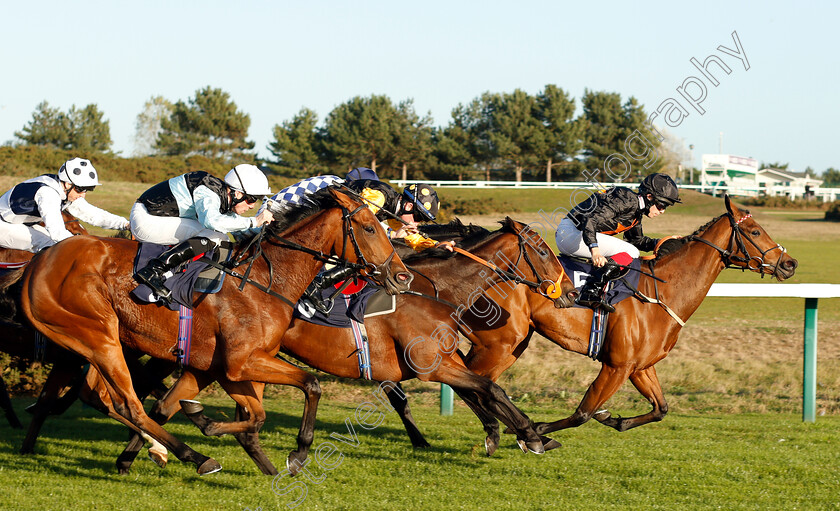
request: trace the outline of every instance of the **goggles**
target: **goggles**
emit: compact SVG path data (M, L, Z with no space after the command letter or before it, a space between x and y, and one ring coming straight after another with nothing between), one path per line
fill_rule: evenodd
M73 185L73 190L74 190L78 193L92 192L95 188L95 186L81 186Z

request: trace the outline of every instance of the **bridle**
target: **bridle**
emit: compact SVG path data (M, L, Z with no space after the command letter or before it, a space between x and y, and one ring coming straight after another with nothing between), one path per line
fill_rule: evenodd
M690 235L690 240L699 241L717 250L726 268L737 268L743 271L747 269L759 273L763 276L768 273L761 270L768 268L772 270L768 274L775 275L778 269L782 257L787 251L782 245L778 244L766 250L762 250L743 230L740 225L745 220L753 216L749 213L736 221L731 212L725 213L729 220L732 231L727 249L722 248L698 236ZM776 250L781 251L775 264L767 264L768 253ZM761 256L751 256L747 249L747 241L759 252Z
M378 284L384 286L384 282L380 282L377 277L385 274L386 268L397 254L392 245L392 252L383 263L377 266L367 261L356 239L351 220L357 213L368 206L362 205L351 212L345 207L341 205L343 238L341 256L337 256L318 251L284 238L264 228L249 240L239 253L244 255L249 253L252 246L256 248L250 256L235 259L228 265L222 265L208 260L210 265L241 280L239 288L241 292L246 284L250 284L272 296L277 297L293 308L297 305L287 298L271 289L274 279L273 265L263 252L262 247L263 241L312 255L315 259L327 264L352 268L355 272L372 280ZM254 263L259 257L263 258L268 266L269 278L269 286L264 286L248 278ZM354 249L358 262L352 262L344 258L347 246L348 237ZM248 265L244 273L240 274L232 269L244 265Z

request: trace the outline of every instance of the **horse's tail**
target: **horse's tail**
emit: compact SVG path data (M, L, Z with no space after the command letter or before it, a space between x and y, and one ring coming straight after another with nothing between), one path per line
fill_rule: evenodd
M19 299L22 288L22 277L25 270L25 266L15 269L9 269L0 275L0 322L7 323L20 323L16 320L17 312L17 300Z

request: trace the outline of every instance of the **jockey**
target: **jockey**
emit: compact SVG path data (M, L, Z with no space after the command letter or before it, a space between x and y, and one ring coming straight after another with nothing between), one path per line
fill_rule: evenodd
M402 239L412 248L417 251L436 246L452 251L453 242L440 243L424 236L418 232L417 222L434 221L440 205L436 191L430 186L425 184L411 185L405 188L401 194L379 179L375 172L368 168L355 168L348 173L345 180L333 175L318 176L306 179L282 190L272 198L277 201L297 203L306 195L331 184L342 183L359 194L380 221L391 239ZM344 267L328 268L318 275L303 296L323 312L326 307L321 298L321 291L347 279L353 273L351 269ZM400 218L405 224L387 215L386 211L392 215Z
M64 210L83 221L100 228L120 230L128 229L129 223L125 218L110 213L92 205L85 200L86 193L92 191L99 185L97 173L89 159L73 158L62 165L57 174L46 174L25 181L13 187L0 197L0 246L8 248L37 252L73 235L66 228L61 214ZM37 223L43 221L43 227Z
M169 271L200 254L220 245L227 238L226 234L261 226L274 220L271 211L265 210L253 217L240 216L255 207L255 203L262 197L271 193L267 179L261 170L253 164L239 164L229 171L223 180L202 171L194 171L162 182L150 188L139 197L131 210L130 219L132 233L138 241L176 246L164 252L134 275L135 280L149 286L162 300L168 300L172 294L163 284Z
M652 218L661 215L667 207L681 202L677 186L669 175L654 173L644 178L637 192L625 187L615 187L603 193L596 193L575 207L561 222L556 232L557 246L560 253L584 257L591 256L594 270L575 303L596 309L600 307L612 313L615 309L604 300L603 295L607 282L620 276L621 266L625 266L640 255L640 250L649 251L654 249L658 240L643 236L641 222L643 215ZM612 236L624 232L624 241Z

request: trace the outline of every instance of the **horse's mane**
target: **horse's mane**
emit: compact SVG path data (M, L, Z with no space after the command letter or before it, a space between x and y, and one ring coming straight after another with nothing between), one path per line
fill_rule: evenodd
M709 228L723 217L726 213L712 219L705 224L699 227L690 235L680 238L667 240L661 244L654 260L655 263L668 256L676 252L696 237L701 236Z
M420 233L428 237L437 240L448 238L465 238L477 232L487 230L477 225L470 224L465 226L457 217L446 224L424 224L419 226Z
M274 216L275 221L269 224L267 228L268 232L272 234L278 235L313 215L324 210L335 207L339 204L336 199L330 192L331 189L336 189L339 187L334 186L328 186L304 197L299 204L273 202L268 207Z

